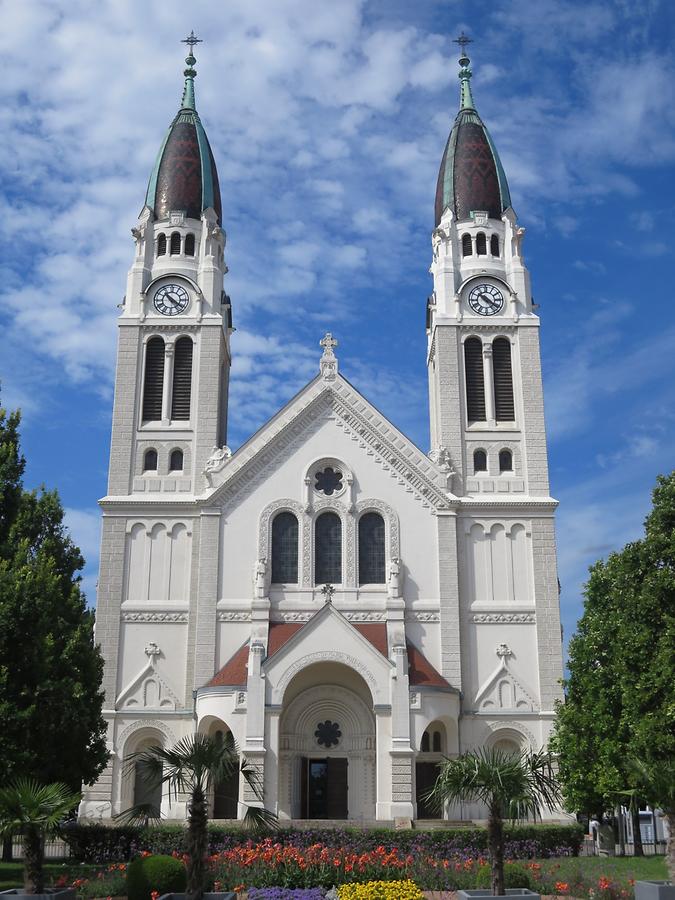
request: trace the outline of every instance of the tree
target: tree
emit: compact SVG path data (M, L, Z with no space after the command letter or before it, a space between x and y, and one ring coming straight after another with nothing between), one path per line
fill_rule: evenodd
M17 778L32 778L42 783L63 782L73 791L96 780L106 763L105 724L101 714L103 697L100 690L103 660L93 641L93 613L88 610L80 586L81 554L69 536L63 522L63 509L56 491L26 491L23 486L25 459L21 453L19 435L20 413L0 410L0 733L3 739L0 760L0 785Z
M205 860L208 847L208 796L211 789L239 770L257 797L262 798L256 771L240 758L236 745L201 734L195 734L184 738L171 748L151 747L132 755L128 763L128 772L135 771L137 762L141 764L141 774L149 784L168 784L169 795L188 794L187 879L187 894L190 900L201 900L204 886ZM277 819L262 807L248 807L244 823L250 827L257 828L272 825ZM147 819L148 808L128 811L126 817L137 815L142 819Z
M429 795L429 800L440 808L446 802L477 802L486 805L488 810L488 849L492 872L492 893L496 896L504 895L504 819L513 820L541 814L543 808L553 808L560 803L561 796L548 751L542 751L513 754L497 749L483 749L468 752L456 758L443 760L436 783Z
M650 765L666 764L675 754L675 472L658 478L653 495L653 508L645 522L645 537L593 565L585 589L584 612L569 646L569 676L565 682L565 703L559 704L552 746L559 755L560 774L567 808L601 815L613 807L616 795L640 789L628 760L639 759ZM639 833L638 813L634 813L634 832Z
M66 784L60 783L42 785L32 779L18 779L8 787L0 789L0 835L22 834L24 847L24 893L29 894L44 894L44 875L43 871L44 841L47 836L56 832L61 821L79 802L81 793L70 791Z
M668 822L668 838L666 856L666 862L671 883L675 884L675 760L671 759L656 765L649 765L641 760L629 760L629 766L644 797L653 809L661 809Z

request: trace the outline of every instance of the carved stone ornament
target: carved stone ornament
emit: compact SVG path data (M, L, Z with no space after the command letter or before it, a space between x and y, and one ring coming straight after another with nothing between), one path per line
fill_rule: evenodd
M319 343L323 349L323 353L320 362L320 372L323 379L329 381L335 380L338 370L337 358L334 352L334 348L339 344L333 337L331 332L327 332L324 337Z
M254 566L254 581L255 595L258 597L264 597L266 589L267 563L267 558L262 557L257 559Z
M149 642L144 649L145 654L154 662L155 658L161 656L161 650L155 642Z
M394 557L389 561L388 572L388 593L391 598L397 598L401 596L401 566L399 557Z
M208 485L212 487L212 475L222 470L229 461L232 455L232 450L225 444L222 448L215 446L205 465L204 474Z

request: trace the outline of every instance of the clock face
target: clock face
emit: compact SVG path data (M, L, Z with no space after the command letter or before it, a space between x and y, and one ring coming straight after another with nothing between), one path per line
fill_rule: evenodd
M469 305L473 311L480 315L487 316L498 314L502 309L504 305L504 299L503 295L499 289L492 285L483 283L478 285L469 292L468 299Z
M184 312L189 304L189 295L186 289L180 285L174 284L167 284L162 287L155 293L153 302L156 310L163 315L174 316Z

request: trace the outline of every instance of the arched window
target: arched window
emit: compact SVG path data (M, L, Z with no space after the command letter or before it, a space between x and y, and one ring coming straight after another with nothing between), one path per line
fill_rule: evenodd
M170 457L169 470L172 472L183 472L184 459L183 452L181 449L175 449L171 451Z
M497 234L492 234L490 241L490 252L493 257L499 257L500 255L499 238Z
M501 337L494 340L493 345L493 366L495 409L495 416L498 421L515 421L511 358L511 345L507 338Z
M145 451L143 469L146 472L156 472L158 468L158 455L156 450L151 448Z
M464 257L472 255L472 241L470 233L466 233L462 235L462 254Z
M385 524L381 515L374 512L369 512L360 517L358 525L359 584L385 584Z
M170 255L176 255L180 254L181 246L181 237L179 232L172 232L170 240Z
M510 450L506 449L502 449L499 453L499 469L501 473L511 472L513 469L512 454Z
M482 344L481 340L475 337L471 337L466 340L464 345L465 365L467 409L468 422L486 421L485 396L483 362Z
M484 232L479 232L476 237L476 251L477 255L487 255L487 249L486 236Z
M482 449L474 450L473 459L474 474L487 472L487 455L486 451Z
M433 752L442 752L442 737L440 731L434 731L432 739L432 746Z
M281 512L273 518L272 527L271 582L275 584L298 584L298 521L295 515L289 512Z
M183 336L176 341L174 355L173 384L171 411L171 419L177 421L185 421L190 419L191 386L192 372L193 343L190 337Z
M430 752L430 739L429 732L425 731L422 737L421 744L420 748L421 752Z
M159 421L162 417L162 400L163 394L165 350L163 338L155 336L149 339L146 346L143 403L142 417L144 422L149 421Z
M332 583L342 583L342 524L339 516L332 512L326 512L317 517L315 524L315 583L319 584Z
M167 246L166 234L160 233L157 240L157 257L162 256L166 254Z
M195 236L192 232L186 235L185 242L185 255L190 256L194 256L195 250Z

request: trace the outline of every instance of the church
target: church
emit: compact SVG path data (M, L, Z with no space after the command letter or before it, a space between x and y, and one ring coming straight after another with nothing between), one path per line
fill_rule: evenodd
M561 690L562 656L554 520L556 501L550 497L537 316L523 255L523 240L498 152L474 104L465 37L460 38L459 108L440 162L431 239L433 288L426 310L430 450L422 450L378 411L340 369L338 343L330 333L317 340L316 376L234 453L227 446L228 392L233 325L231 301L224 289L226 237L216 163L195 103L194 35L190 35L182 103L159 150L134 235L135 247L120 318L108 489L104 498L95 638L102 648L109 763L96 784L85 789L80 818L108 820L137 803L152 803L168 820L185 818L185 803L153 790L125 761L138 750L200 732L234 744L258 774L266 806L281 822L319 820L368 824L433 818L425 798L441 759L475 748L538 749L547 744ZM212 791L209 814L216 819L239 819L256 796L236 777ZM486 811L467 803L445 811L451 820L482 819Z

